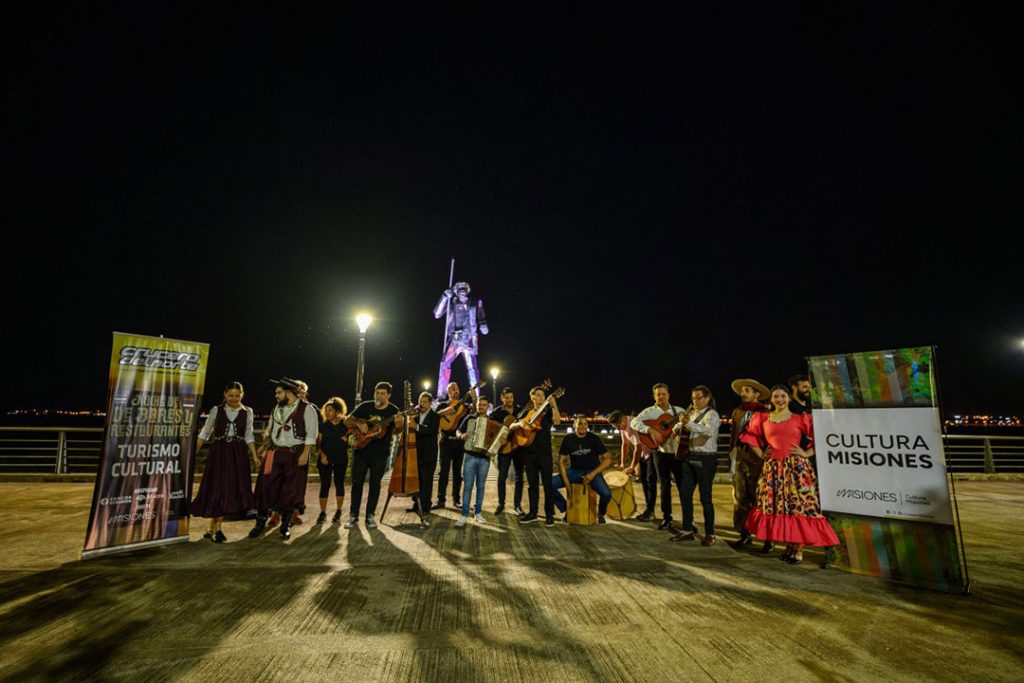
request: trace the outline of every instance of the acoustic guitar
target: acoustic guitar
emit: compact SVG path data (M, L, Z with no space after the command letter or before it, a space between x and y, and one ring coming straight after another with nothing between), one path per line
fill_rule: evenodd
M400 415L408 416L413 414L417 411L413 408L412 410L402 411L386 418L382 420L378 416L374 416L367 420L368 430L364 435L360 430L356 429L350 431L350 438L349 442L353 450L361 450L374 441L383 438L387 431L388 426Z
M639 439L645 446L651 450L656 450L670 438L674 436L673 431L674 426L679 423L679 415L689 411L682 411L675 414L669 412L665 412L657 418L649 420L643 420L643 423L649 427L649 433L639 433Z
M501 448L499 452L500 455L509 455L517 447L515 442L514 435L510 434L505 443ZM504 426L510 428L511 424L517 420L516 415L507 415L503 420ZM550 378L545 378L539 386L546 392L550 391L552 384Z
M440 415L439 430L443 432L450 432L456 429L470 409L470 396L476 396L475 392L486 385L487 381L480 381L473 386L468 392L455 403L450 406L446 413Z
M530 409L525 418L522 426L516 428L513 433L513 438L517 447L526 447L532 444L541 429L542 417L544 412L550 405L551 401L564 395L565 389L560 387L551 393L539 407Z

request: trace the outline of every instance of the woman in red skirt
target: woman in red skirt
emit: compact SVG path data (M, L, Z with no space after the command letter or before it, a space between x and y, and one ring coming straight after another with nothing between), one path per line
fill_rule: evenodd
M224 403L211 409L197 441L196 452L207 442L211 443L198 494L192 502L191 515L209 519L209 528L203 536L221 544L227 540L221 529L223 518L229 515L244 515L255 509L249 460L256 461L253 430L253 410L241 404L244 392L240 382L230 382L224 390Z
M756 413L747 424L745 432L739 437L759 457L764 459L755 504L746 519L746 530L761 539L788 543L786 550L780 559L790 564L802 562L802 545L827 547L837 545L838 539L829 523L821 514L816 474L806 459L813 454L813 428L810 414L792 414L788 408L791 398L788 387L776 384L771 391L772 412ZM801 437L807 437L808 449L801 448Z

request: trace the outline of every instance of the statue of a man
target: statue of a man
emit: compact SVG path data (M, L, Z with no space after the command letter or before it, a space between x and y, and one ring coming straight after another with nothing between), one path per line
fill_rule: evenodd
M467 282L457 282L452 289L445 290L434 309L434 318L438 319L447 313L447 321L445 335L445 351L440 367L437 389L439 395L443 395L450 381L452 363L459 354L463 355L469 376L470 386L475 385L479 377L477 360L478 350L478 331L485 335L489 333L482 300L469 297L470 287Z

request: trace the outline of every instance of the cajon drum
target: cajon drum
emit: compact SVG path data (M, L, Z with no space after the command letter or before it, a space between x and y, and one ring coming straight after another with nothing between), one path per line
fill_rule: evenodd
M598 497L591 487L575 483L570 485L572 489L572 497L567 506L567 520L569 524L578 525L594 525L597 521L597 507Z
M608 506L607 514L615 519L623 520L631 517L636 509L635 494L631 477L620 470L606 470L603 475L611 491L611 499Z

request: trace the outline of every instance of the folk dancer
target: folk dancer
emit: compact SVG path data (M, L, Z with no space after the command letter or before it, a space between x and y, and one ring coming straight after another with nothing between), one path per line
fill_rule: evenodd
M278 510L282 519L280 533L283 538L289 538L293 510L302 502L296 482L300 469L308 464L310 453L317 440L319 428L316 412L308 403L299 398L299 387L294 381L283 378L276 382L275 395L276 405L271 415L268 438L270 447L265 454L256 483L255 500L257 515L256 524L249 534L252 539L260 535L266 526L267 516L271 508Z
M732 473L733 515L733 526L739 534L739 539L731 544L734 548L739 549L751 544L753 538L745 525L747 516L756 503L757 488L763 463L748 444L742 442L739 438L754 415L769 410L763 401L767 400L770 392L766 386L756 380L748 378L740 378L731 382L731 389L741 398L741 404L732 411L731 419L730 456ZM772 551L773 543L766 540L762 552L768 553Z
M704 535L701 546L710 546L716 542L714 522L715 518L712 489L717 467L717 442L721 422L711 390L705 385L699 385L691 390L691 408L683 414L681 425L689 434L686 456L681 462L683 489L682 503L683 517L682 531L671 541L690 541L696 538L697 532L694 522L693 492L698 487L704 520Z
M352 493L350 507L350 517L344 528L351 529L356 525L362 500L363 488L369 473L369 491L365 513L365 524L368 529L377 528L375 513L379 498L382 479L385 471L390 450L390 438L394 430L401 430L404 426L404 417L397 406L391 403L392 385L382 380L375 385L374 400L361 402L344 422L350 430L357 430L364 436L372 429L380 429L379 434L364 446L354 451L352 466Z
M751 510L746 521L746 529L759 538L788 544L780 559L794 565L802 562L802 545L830 547L838 544L838 538L827 520L821 513L817 482L813 469L807 466L807 459L813 452L813 425L809 414L794 415L789 409L791 399L788 387L776 384L771 391L772 412L754 414L740 440L750 445L755 454L764 459L755 508ZM803 437L812 445L805 449L800 444Z
M661 499L662 521L658 528L663 531L672 529L672 513L671 492L672 481L674 477L680 500L684 497L681 462L675 457L679 446L678 434L682 428L679 422L672 427L672 433L653 453ZM655 403L642 411L630 421L630 427L643 434L650 434L650 428L644 421L655 420L669 412L677 421L681 421L685 412L682 408L671 404L668 384L658 383L651 387Z
M551 483L555 507L565 514L567 508L566 500L572 501L572 484L577 483L593 489L599 497L598 510L598 524L606 524L606 514L608 505L611 499L611 491L602 474L611 464L611 457L599 436L589 431L589 419L581 415L574 419L574 432L564 438L560 447L559 474L554 477ZM561 496L559 488L566 487L566 497Z
M252 409L241 404L245 392L239 382L231 382L225 387L223 404L212 407L197 440L196 454L207 441L210 446L198 494L192 502L191 511L192 516L208 518L209 526L203 537L220 544L227 540L221 529L224 516L249 514L255 511L251 477L250 460L257 461L254 439Z

